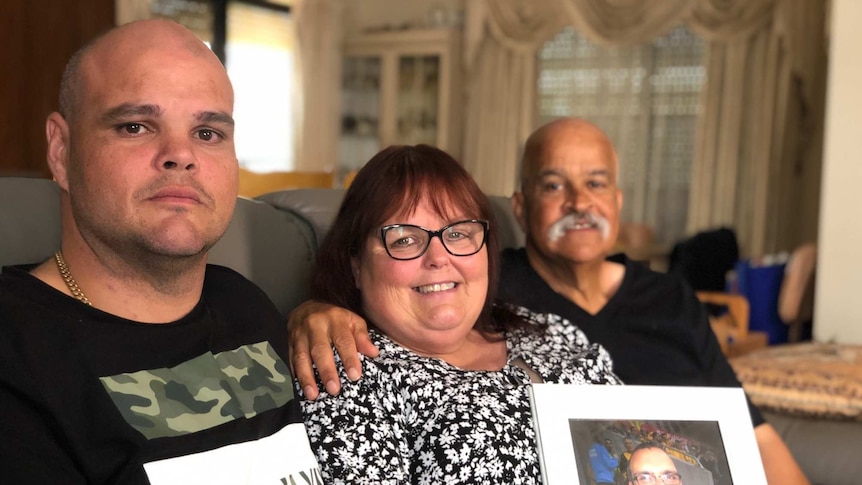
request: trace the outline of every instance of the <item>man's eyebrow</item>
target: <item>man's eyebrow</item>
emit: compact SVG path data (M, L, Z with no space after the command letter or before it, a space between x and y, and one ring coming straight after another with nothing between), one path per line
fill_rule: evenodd
M219 112L206 111L197 113L195 117L199 122L204 123L220 123L230 125L231 127L235 125L234 119L228 114L224 112Z
M554 168L547 168L540 171L537 175L538 178L549 176L565 176L562 171ZM592 176L604 176L609 177L611 173L609 169L603 168L595 168L597 169L592 169L587 172L587 175Z
M143 104L123 103L107 111L101 118L105 124L111 124L126 121L130 118L139 117L152 117L160 115L160 107L150 104Z
M603 168L599 168L601 169L594 169L589 171L588 174L592 176L609 176L610 174L610 170Z
M158 117L161 113L161 107L151 104L143 104L123 103L107 111L101 118L105 124L114 124L127 121L131 118L144 117ZM224 112L204 111L195 114L195 119L201 123L220 123L234 126L234 119L228 114Z
M548 176L563 176L561 171L558 170L553 168L546 168L541 170L535 175L539 178L540 178Z

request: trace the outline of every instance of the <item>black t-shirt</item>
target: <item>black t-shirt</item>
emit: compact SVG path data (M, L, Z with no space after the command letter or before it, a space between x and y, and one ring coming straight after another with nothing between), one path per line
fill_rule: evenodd
M599 343L606 348L614 362L614 372L627 384L642 385L742 387L724 355L710 326L704 308L688 285L678 277L649 270L645 265L634 262L620 254L609 259L625 266L624 278L618 290L596 315L592 315L552 289L529 264L525 248L503 250L499 298L538 312L559 314L579 327L593 343ZM765 421L760 412L749 400L749 406L754 426L761 424Z
M149 483L142 464L165 458L191 455L235 443L250 443L278 432L279 436L300 434L296 463L308 464L303 451L312 456L302 425L302 417L287 364L287 334L277 310L261 290L231 269L211 265L207 267L202 299L190 313L174 323L147 324L126 320L85 305L47 285L19 267L6 267L0 275L0 471L4 483ZM284 461L290 461L292 450L283 450Z

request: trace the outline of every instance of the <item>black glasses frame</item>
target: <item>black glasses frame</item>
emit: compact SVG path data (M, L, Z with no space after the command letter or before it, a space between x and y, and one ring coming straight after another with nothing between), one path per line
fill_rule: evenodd
M656 484L660 478L662 484L671 483L679 483L681 479L681 475L678 472L668 471L659 474L655 474L648 472L640 472L634 474L634 482L640 484L641 482L641 478L646 478L651 481L643 482L647 484ZM671 478L671 482L667 482L665 478Z
M436 231L430 230L424 227L411 224L393 224L381 227L380 234L382 243L387 253L393 259L403 261L416 259L424 255L434 237L438 237L446 251L453 256L462 257L471 256L479 252L484 246L486 242L489 229L489 223L487 220L473 219L468 219L451 223ZM410 227L419 229L427 233L429 236L422 251L416 255L408 258L398 257L394 256L390 251L386 241L386 235L389 230L403 227ZM482 241L476 250L467 254L458 254L454 253L450 250L442 236L444 232L454 226L466 223L477 223L481 225L483 229Z

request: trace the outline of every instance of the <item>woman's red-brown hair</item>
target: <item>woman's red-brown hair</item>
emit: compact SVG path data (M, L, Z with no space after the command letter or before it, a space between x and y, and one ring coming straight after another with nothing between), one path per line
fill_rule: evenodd
M456 215L489 221L490 227L486 240L489 274L489 286L483 310L475 328L489 333L502 330L491 316L499 276L499 251L498 226L488 199L462 165L444 151L427 145L411 146L391 146L378 153L359 171L346 193L333 225L321 245L312 278L312 298L346 308L364 317L360 293L354 282L350 258L361 258L370 237L379 237L379 231L384 222L395 216L408 216L414 212L422 199L426 196L434 211L449 221Z

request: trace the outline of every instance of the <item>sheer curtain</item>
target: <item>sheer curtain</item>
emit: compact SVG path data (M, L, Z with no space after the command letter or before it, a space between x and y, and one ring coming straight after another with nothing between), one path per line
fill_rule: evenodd
M344 0L295 0L292 6L295 16L298 49L295 58L296 87L295 92L296 162L296 171L333 172L337 163L340 111L340 98L342 63L342 41Z
M508 195L516 188L518 159L523 141L538 122L535 107L535 57L539 47L567 24L594 42L609 45L632 45L665 34L682 21L707 41L707 79L697 131L697 150L693 159L687 228L689 232L729 224L736 228L743 253L758 255L795 244L815 233L819 180L819 141L822 130L822 97L825 73L824 4L821 0L489 0L468 3L468 25L465 61L469 78L465 163L487 193ZM803 219L792 212L799 199L804 200ZM788 194L798 189L796 200Z
M668 246L685 234L691 160L695 150L695 128L699 113L699 95L705 79L704 58L704 41L683 25L652 41L630 46L604 46L593 43L568 26L546 43L539 53L538 107L540 124L564 116L579 116L591 120L606 132L616 146L620 163L619 185L625 195L621 221L645 223L653 230L657 242Z

